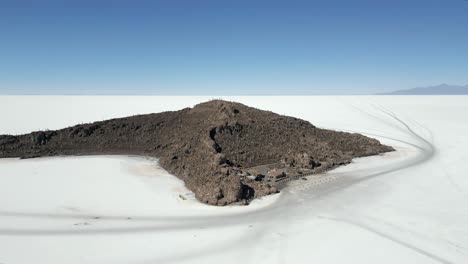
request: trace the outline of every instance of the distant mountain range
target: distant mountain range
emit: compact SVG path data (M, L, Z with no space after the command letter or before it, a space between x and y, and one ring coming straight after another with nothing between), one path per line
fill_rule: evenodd
M421 87L403 90L399 90L391 92L383 93L378 93L378 95L468 95L468 85L462 86L443 84L439 85L426 87Z

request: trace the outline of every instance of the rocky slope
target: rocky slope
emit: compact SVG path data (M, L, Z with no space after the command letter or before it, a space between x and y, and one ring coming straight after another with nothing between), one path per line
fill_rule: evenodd
M78 125L54 131L38 131L23 135L0 135L0 158L13 157L28 158L61 155L126 154L146 155L159 158L162 167L185 181L187 187L194 192L200 201L215 205L224 205L234 203L247 203L253 198L277 192L274 182L248 176L247 169L261 164L278 164L274 166L293 168L298 172L320 172L339 165L347 164L355 157L367 156L392 151L391 147L380 144L377 140L361 135L321 129L303 120L253 108L239 103L215 100L177 111L134 116Z

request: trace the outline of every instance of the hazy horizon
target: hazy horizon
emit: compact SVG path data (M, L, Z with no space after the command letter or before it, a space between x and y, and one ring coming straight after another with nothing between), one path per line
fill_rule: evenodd
M468 85L453 85L441 84L437 85L424 87L415 87L407 89L397 89L385 92L377 93L334 93L310 93L314 90L299 94L287 93L287 91L280 91L276 93L270 92L271 93L265 92L263 93L254 91L250 93L242 92L242 89L225 92L221 89L218 91L212 91L208 93L201 93L195 90L182 93L181 92L177 93L162 93L155 90L126 91L126 90L114 92L108 91L100 91L99 89L91 90L83 90L79 92L68 91L67 89L52 91L27 92L21 93L13 91L12 93L0 93L0 96L19 95L30 96L37 95L64 96L110 96L114 95L119 96L202 96L279 96L346 96L369 95L468 95Z

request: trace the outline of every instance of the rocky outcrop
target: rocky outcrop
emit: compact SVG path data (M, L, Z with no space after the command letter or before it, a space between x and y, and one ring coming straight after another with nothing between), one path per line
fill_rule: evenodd
M0 147L5 146L9 144L13 144L17 142L18 140L18 138L14 136L10 135L0 135Z
M313 169L321 166L321 163L317 160L310 156L305 152L301 152L303 153L290 153L286 155L285 156L285 157L281 159L281 163L288 167L296 167L309 169Z
M21 157L25 158L60 155L124 154L145 155L159 158L161 166L186 182L187 187L195 193L197 199L208 204L221 205L236 203L246 204L253 198L277 192L277 188L271 183L256 175L249 177L244 169L260 165L276 163L286 167L302 168L317 172L326 170L350 162L352 158L377 154L394 150L373 139L362 135L321 129L314 126L307 121L253 108L238 103L215 100L177 111L134 116L78 125L54 131L40 131L18 136L4 135L0 137L0 157Z

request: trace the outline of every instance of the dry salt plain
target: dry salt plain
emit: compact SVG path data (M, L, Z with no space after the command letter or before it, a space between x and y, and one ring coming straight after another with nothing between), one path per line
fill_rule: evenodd
M357 159L351 164L318 176L309 176L307 181L291 182L280 194L256 200L250 206L214 207L200 204L178 179L158 167L157 161L143 157L101 156L44 158L27 160L9 159L0 160L0 264L35 263L318 263L468 263L468 96L350 96L346 97L222 97L268 110L305 119L319 127L364 133L395 147L398 151L375 157ZM1 96L0 101L0 133L25 133L32 130L55 129L75 124L130 115L180 109L207 100L211 97L121 97Z

